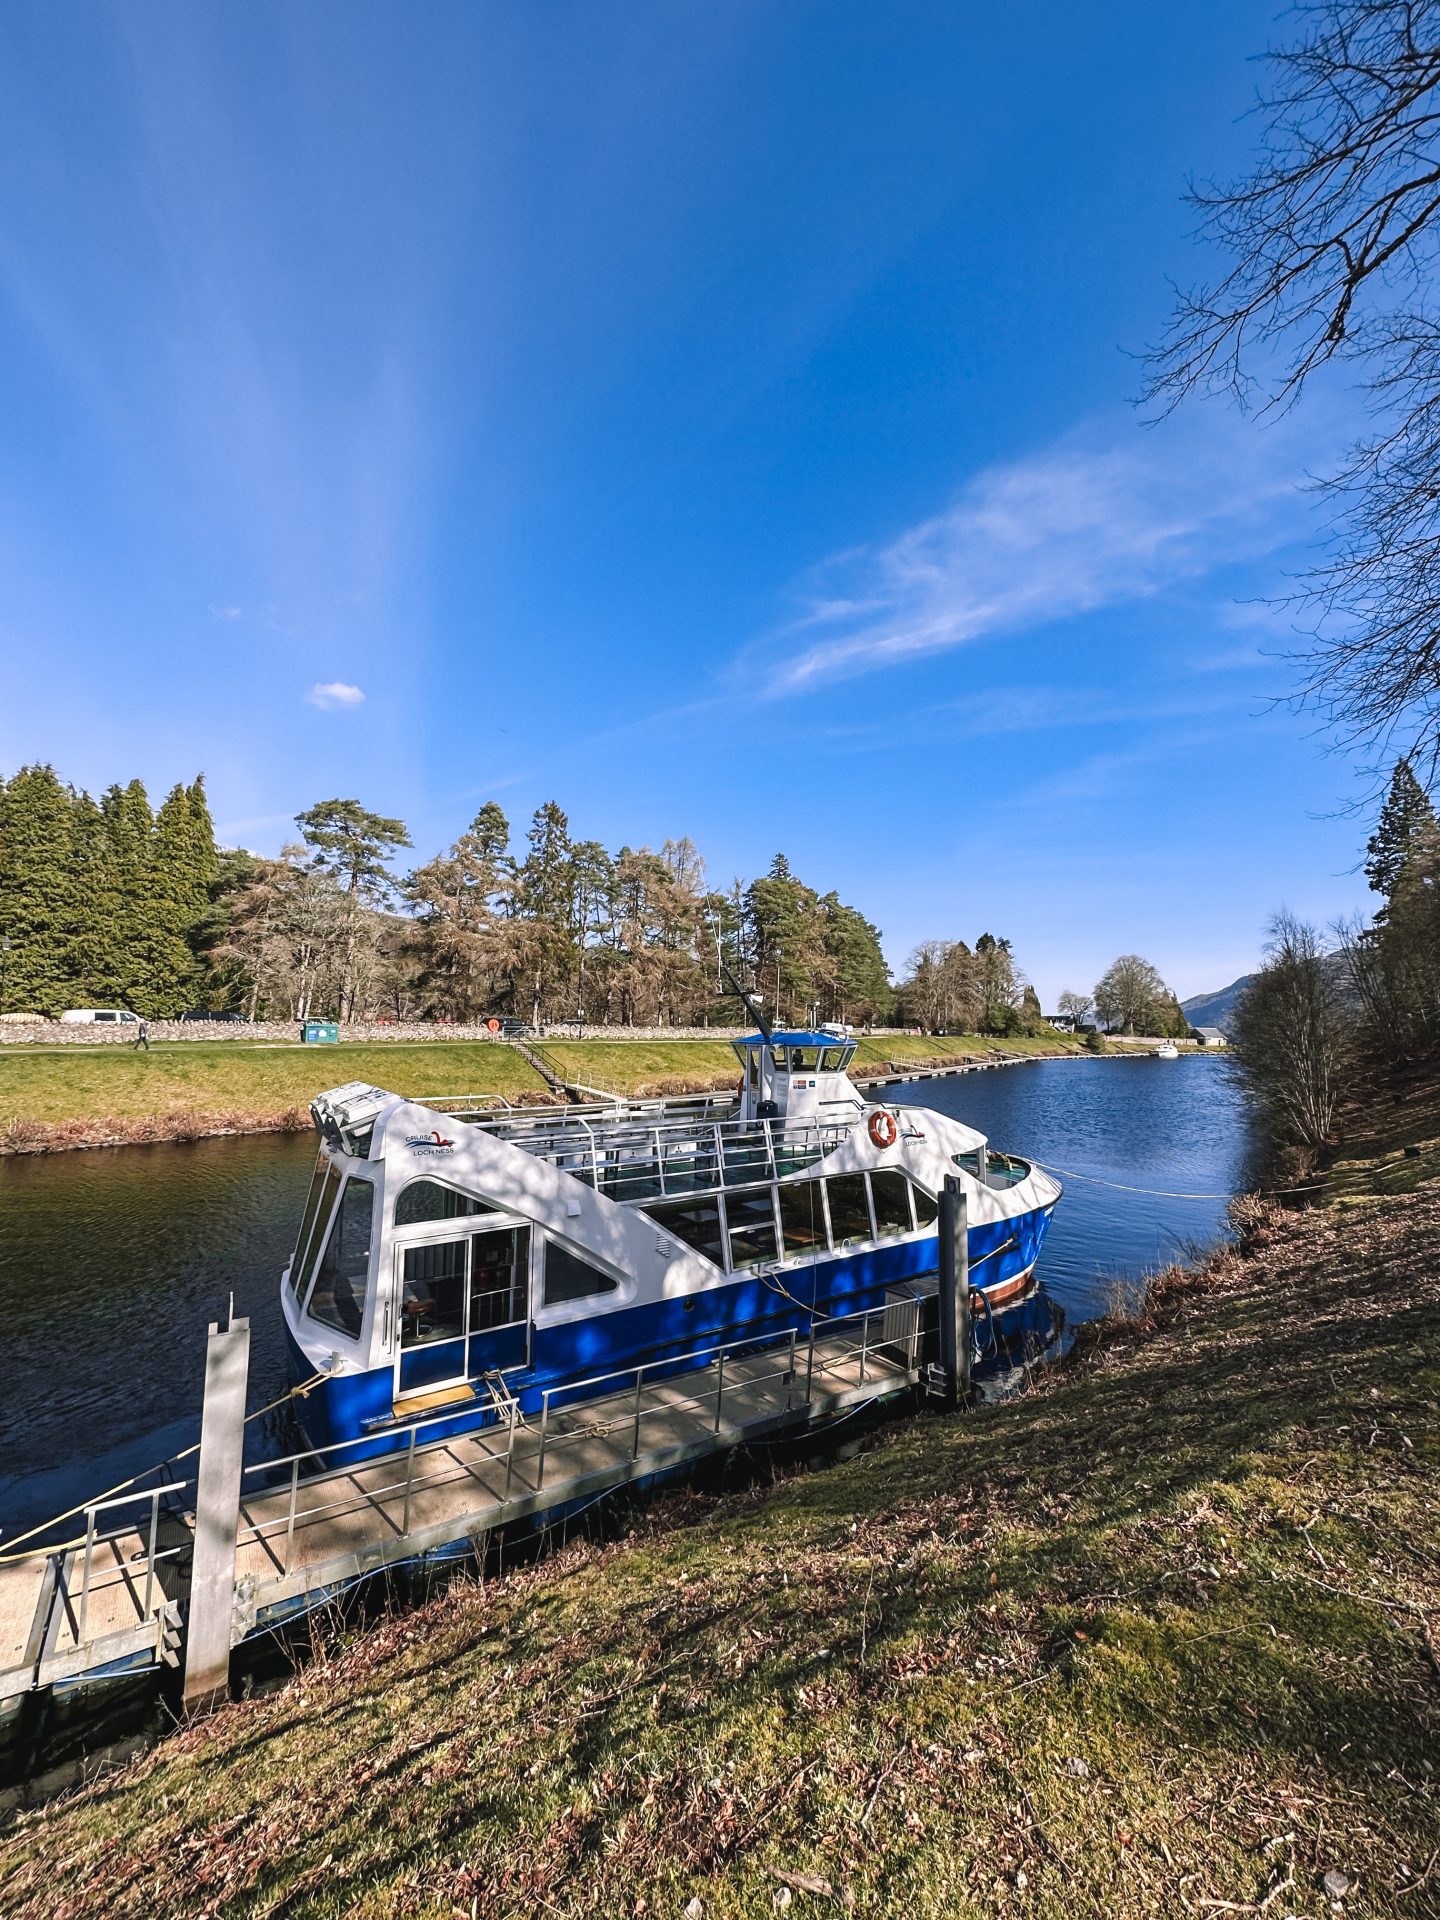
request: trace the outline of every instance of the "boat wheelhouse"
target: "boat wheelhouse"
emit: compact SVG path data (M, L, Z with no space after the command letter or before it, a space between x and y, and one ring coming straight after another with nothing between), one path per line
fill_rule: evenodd
M780 1344L822 1325L934 1295L939 1195L947 1175L959 1175L967 1195L971 1288L993 1312L1026 1294L1060 1185L1041 1168L990 1150L983 1134L919 1106L868 1103L847 1076L855 1041L826 1031L759 1033L734 1043L741 1070L738 1101L692 1100L493 1112L409 1099L359 1082L323 1094L312 1107L322 1144L281 1298L297 1381L322 1376L299 1405L307 1438L316 1448L372 1436L377 1450L405 1443L413 1423L453 1408L456 1429L527 1414L573 1391L576 1401L628 1368L687 1370L735 1340Z

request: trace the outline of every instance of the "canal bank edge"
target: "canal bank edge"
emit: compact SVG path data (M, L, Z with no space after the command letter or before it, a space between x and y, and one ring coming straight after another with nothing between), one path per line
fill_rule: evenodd
M582 1091L580 1097L644 1098L732 1090L739 1070L726 1041L610 1039L528 1043L550 1069L550 1079L509 1043L456 1041L356 1043L317 1047L190 1042L137 1054L116 1047L0 1050L0 1156L93 1147L178 1142L236 1134L307 1129L309 1101L320 1089L348 1080L363 1080L419 1095L462 1095L516 1105L545 1104L556 1099L553 1080ZM981 1036L879 1036L861 1041L854 1077L868 1084L921 1072L1030 1059L1087 1055L1077 1041L1059 1036L997 1040ZM1151 1051L1156 1042L1116 1040L1108 1044L1117 1051Z
M1434 1911L1440 1830L1432 1757L1440 1747L1440 1573L1431 1550L1440 1474L1440 1182L1432 1115L1420 1112L1412 1191L1373 1194L1390 1154L1363 1152L1344 1210L1240 1204L1241 1241L1197 1269L1161 1275L1139 1319L1100 1327L1021 1400L971 1414L911 1420L849 1463L724 1500L678 1495L651 1509L620 1545L573 1543L543 1565L450 1593L346 1641L272 1697L233 1704L45 1812L18 1818L0 1846L9 1915L176 1915L223 1903L227 1913L451 1915L455 1912L763 1916L799 1903L857 1913L1000 1914L1329 1911L1337 1885L1353 1913Z

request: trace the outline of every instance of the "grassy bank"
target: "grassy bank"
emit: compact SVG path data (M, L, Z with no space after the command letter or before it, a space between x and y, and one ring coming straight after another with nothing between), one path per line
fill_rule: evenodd
M486 1043L343 1045L333 1047L253 1046L223 1042L156 1046L147 1054L116 1048L0 1049L0 1147L13 1150L80 1143L194 1137L203 1134L309 1124L308 1103L319 1090L353 1080L369 1080L404 1091L544 1096L547 1089L532 1067L513 1049Z
M685 1040L668 1041L586 1040L536 1042L539 1051L562 1079L627 1096L665 1095L732 1087L738 1079L738 1064L729 1042ZM999 1040L980 1036L878 1036L858 1041L854 1072L892 1065L924 1066L999 1055L1054 1056L1080 1051L1078 1043L1056 1034L1034 1039Z
M717 1503L676 1496L618 1547L573 1546L543 1567L444 1597L365 1635L270 1698L234 1705L60 1805L18 1820L0 1843L5 1912L56 1920L93 1916L688 1915L858 1914L1151 1916L1177 1914L1433 1914L1440 1910L1440 1573L1433 1522L1440 1494L1440 1186L1290 1217L1253 1207L1245 1246L1158 1286L1144 1323L1103 1329L1025 1398L994 1410L908 1422L850 1463Z
M344 1044L333 1048L230 1040L155 1045L148 1054L117 1047L0 1048L0 1152L165 1139L308 1125L307 1104L317 1091L351 1080L367 1080L404 1093L502 1095L511 1099L548 1098L544 1081L515 1048L483 1042ZM589 1041L536 1043L560 1079L627 1096L671 1094L733 1087L739 1071L726 1041ZM1058 1035L1052 1040L1000 1042L970 1037L880 1038L861 1042L857 1064L921 1064L998 1052L1073 1052L1073 1044Z

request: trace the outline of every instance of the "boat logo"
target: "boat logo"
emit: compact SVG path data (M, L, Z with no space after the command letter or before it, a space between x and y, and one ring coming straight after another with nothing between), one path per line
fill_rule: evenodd
M420 1155L437 1155L453 1150L456 1142L433 1130L431 1133L411 1136L406 1139L407 1148Z

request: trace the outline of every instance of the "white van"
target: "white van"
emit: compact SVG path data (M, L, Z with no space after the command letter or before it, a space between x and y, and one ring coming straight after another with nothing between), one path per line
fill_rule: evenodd
M60 1019L62 1023L77 1024L138 1024L139 1017L130 1011L113 1009L70 1009L62 1012Z

